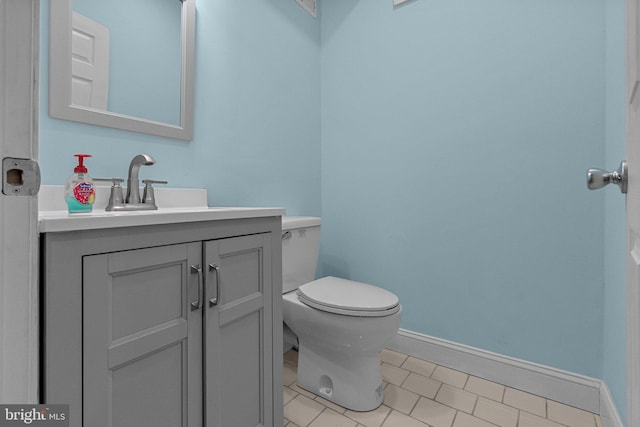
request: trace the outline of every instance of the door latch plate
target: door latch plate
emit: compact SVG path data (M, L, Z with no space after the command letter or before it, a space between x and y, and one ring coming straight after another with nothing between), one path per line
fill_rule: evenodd
M41 177L39 165L36 161L29 159L12 158L8 157L2 160L2 194L9 196L30 196L37 195L39 191L41 183Z

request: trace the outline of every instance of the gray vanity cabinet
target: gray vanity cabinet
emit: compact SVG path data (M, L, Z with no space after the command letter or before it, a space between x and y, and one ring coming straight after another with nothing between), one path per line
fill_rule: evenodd
M263 218L63 233L48 233L42 237L43 279L43 403L69 403L71 427L271 427L282 424L281 335L281 262L280 239L280 217Z

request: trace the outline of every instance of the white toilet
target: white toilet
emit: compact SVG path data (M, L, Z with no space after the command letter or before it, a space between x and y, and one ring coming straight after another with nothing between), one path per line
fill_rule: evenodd
M297 380L299 386L339 405L357 411L368 411L377 408L383 401L383 385L378 354L398 331L401 308L397 296L390 292L375 286L334 277L325 277L314 281L317 264L321 219L316 217L298 217L286 216L282 218L283 298L283 316L285 324L285 342L291 333L287 327L296 335L299 350Z

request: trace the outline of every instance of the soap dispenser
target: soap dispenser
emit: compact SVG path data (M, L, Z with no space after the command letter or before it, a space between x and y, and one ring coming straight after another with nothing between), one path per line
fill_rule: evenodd
M74 154L78 159L78 165L74 168L74 172L65 183L65 200L67 204L69 213L87 212L91 212L95 197L93 181L86 168L83 163L86 157L92 157L88 154Z

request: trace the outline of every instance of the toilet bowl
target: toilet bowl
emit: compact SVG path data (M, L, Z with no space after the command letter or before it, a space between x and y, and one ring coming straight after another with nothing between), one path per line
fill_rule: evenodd
M285 323L297 337L299 355L298 360L297 385L341 406L357 411L368 411L377 408L384 400L384 389L380 368L379 353L398 331L402 307L393 293L372 285L329 276L313 281L316 267L319 236L320 219L313 217L283 217L283 318ZM295 259L298 263L290 264Z

